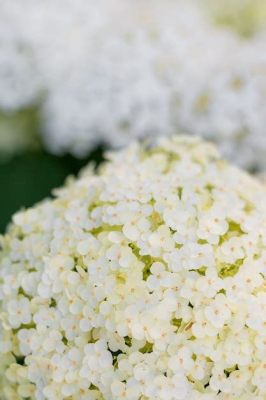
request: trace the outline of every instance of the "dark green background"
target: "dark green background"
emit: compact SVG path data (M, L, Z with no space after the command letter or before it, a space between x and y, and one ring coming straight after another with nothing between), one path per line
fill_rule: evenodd
M0 233L4 232L8 223L11 221L12 214L21 209L31 206L45 198L51 196L51 190L62 185L68 175L77 175L80 169L92 161L97 164L103 160L103 146L99 147L89 154L83 159L78 159L70 155L58 156L50 154L45 150L45 147L41 141L42 136L40 131L42 123L40 116L39 108L37 107L25 109L15 113L0 112L0 135L13 135L14 143L9 150L0 147Z
M34 151L28 152L12 157L11 159L0 162L0 186L1 190L0 203L0 233L3 233L13 213L20 209L31 206L44 198L50 196L52 189L63 184L66 177L72 174L76 175L80 169L88 163L92 161L99 163L102 159L103 150L100 147L85 159L79 160L69 155L62 157L53 156L44 151Z

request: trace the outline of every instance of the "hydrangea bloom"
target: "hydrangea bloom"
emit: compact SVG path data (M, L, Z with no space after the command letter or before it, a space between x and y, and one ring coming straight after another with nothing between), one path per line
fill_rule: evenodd
M124 400L206 400L219 399L264 400L266 392L266 188L250 176L221 159L212 145L193 138L182 137L161 140L156 147L145 148L136 144L121 152L109 155L109 161L96 173L89 167L77 181L69 181L68 185L56 192L56 198L15 215L6 235L1 239L0 300L0 392L5 400L26 398L40 400Z
M78 0L74 1L58 0L37 1L33 0L2 0L0 19L0 106L5 109L16 109L40 101L44 126L43 139L50 150L57 153L69 151L77 155L85 155L99 140L117 148L138 137L175 134L179 128L190 133L202 135L219 143L225 154L246 167L260 166L265 167L266 88L265 84L266 52L263 34L246 42L232 32L218 28L212 24L199 0L147 0L141 1L119 0Z

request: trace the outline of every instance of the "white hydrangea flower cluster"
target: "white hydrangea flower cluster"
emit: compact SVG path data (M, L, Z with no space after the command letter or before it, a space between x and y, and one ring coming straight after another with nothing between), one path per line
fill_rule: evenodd
M109 156L109 161L96 173L89 167L77 181L70 181L68 186L57 191L57 197L16 215L6 235L1 239L0 272L0 393L4 400L20 400L24 398L38 400L213 400L264 400L266 392L266 188L250 176L222 160L212 146L197 139L184 136L177 138L161 139L156 147L145 148L135 143L125 150Z
M245 42L237 34L214 26L208 17L201 0L137 0L88 0L50 0L42 1L30 0L18 1L2 0L0 19L0 107L9 110L40 101L44 126L43 139L50 150L56 153L69 151L76 155L83 156L99 141L118 147L140 137L176 134L179 129L189 133L202 135L219 143L223 152L235 161L247 167L265 167L266 87L265 83L266 55L265 36L261 35Z

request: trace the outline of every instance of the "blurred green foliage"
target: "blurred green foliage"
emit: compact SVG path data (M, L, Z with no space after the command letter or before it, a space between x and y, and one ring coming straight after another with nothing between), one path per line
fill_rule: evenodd
M233 29L241 35L245 37L249 37L257 32L266 28L266 0L202 0L207 4L209 12L213 15L215 20L219 25L228 27Z
M15 112L0 112L0 163L3 163L7 159L16 154L19 154L23 152L37 150L41 148L41 137L39 134L40 119L38 110L35 106L34 108L25 109Z
M97 164L103 160L103 148L99 147L85 159L77 159L69 155L63 156L58 156L52 155L46 152L42 143L40 131L41 123L39 115L39 111L37 106L14 113L0 112L0 186L1 190L0 203L0 233L4 232L14 213L21 209L29 207L42 200L50 196L52 189L61 186L68 175L76 175L80 169L90 162L94 162Z
M51 190L62 185L66 177L70 175L76 175L81 168L91 161L98 163L102 161L103 148L99 148L86 159L78 160L71 156L57 157L40 150L36 151L29 151L22 153L4 161L0 159L0 185L1 189L0 204L0 233L4 232L8 223L11 221L12 214L17 211L24 208L29 207L51 195Z

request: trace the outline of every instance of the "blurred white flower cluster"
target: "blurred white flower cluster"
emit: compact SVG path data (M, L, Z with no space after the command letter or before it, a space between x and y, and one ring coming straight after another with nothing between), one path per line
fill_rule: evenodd
M223 161L212 146L193 138L180 137L175 139L162 139L157 146L147 149L136 144L121 153L110 155L110 160L96 175L90 168L77 180L57 192L57 198L15 215L7 235L1 238L0 269L0 382L1 399L8 400L32 399L39 400L189 400L264 400L266 393L266 189L259 182Z
M246 42L234 33L212 25L199 1L169 0L145 0L141 1L119 0L47 0L43 1L29 0L19 1L1 0L0 27L0 107L6 110L14 110L36 102L41 106L43 121L43 139L50 150L56 153L69 151L78 156L86 155L95 144L102 141L113 147L119 147L134 139L142 137L173 134L181 130L209 138L218 143L225 154L235 161L247 167L266 167L266 144L265 137L266 115L266 41L262 34Z

